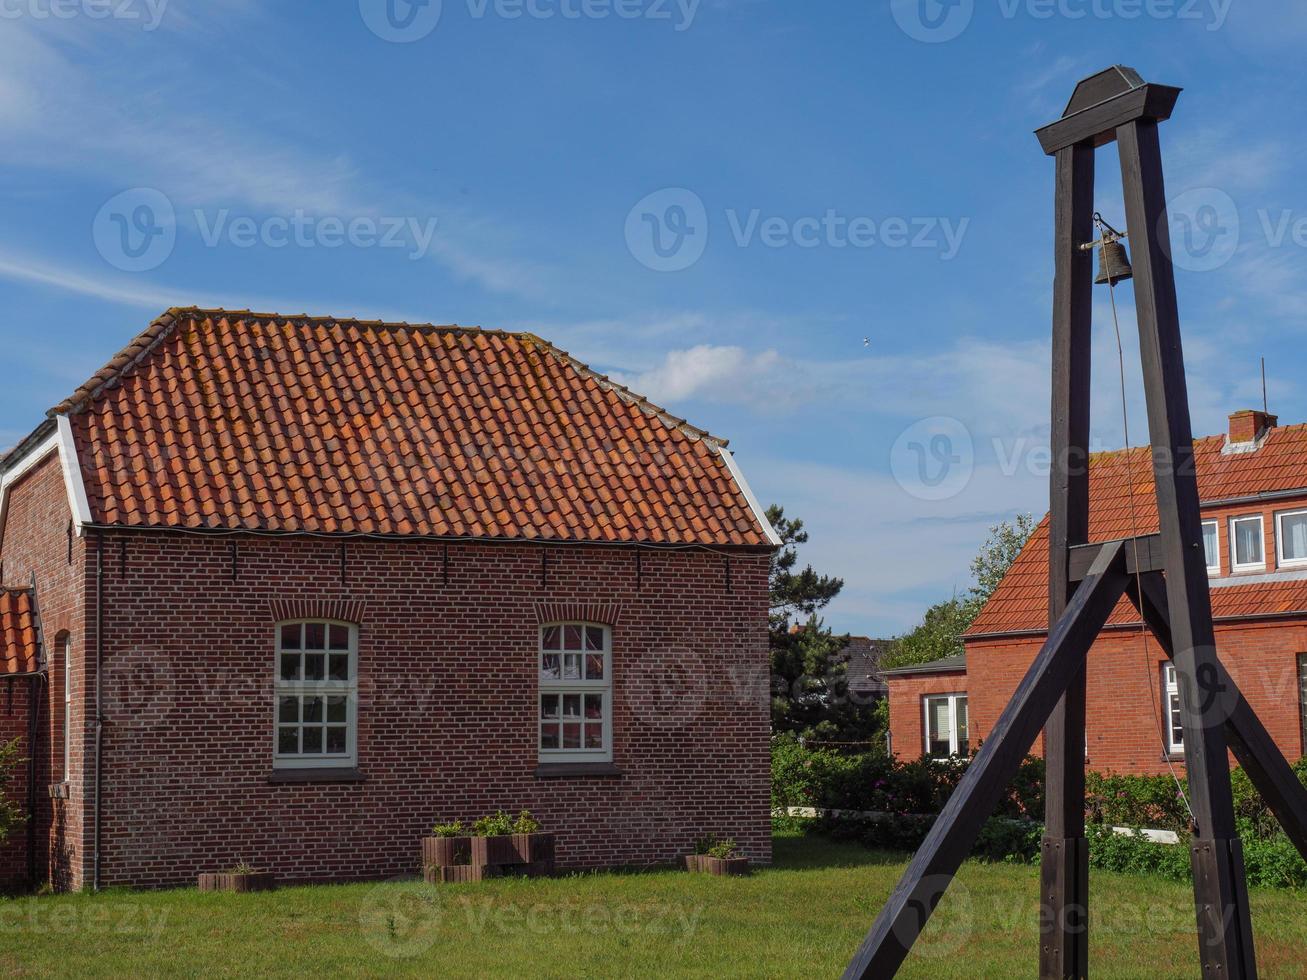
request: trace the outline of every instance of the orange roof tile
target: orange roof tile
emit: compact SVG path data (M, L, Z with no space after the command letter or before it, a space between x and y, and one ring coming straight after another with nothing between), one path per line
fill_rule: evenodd
M1254 452L1224 452L1225 436L1215 436L1194 440L1194 463L1200 498L1205 508L1226 501L1307 491L1307 424L1272 428ZM1094 454L1090 461L1090 541L1105 541L1158 532L1158 521L1149 448ZM1048 520L1046 516L968 632L967 637L1047 630L1048 579ZM1307 610L1307 579L1240 583L1228 577L1212 579L1211 598L1214 618L1233 618ZM1133 607L1124 599L1113 613L1108 625L1139 622Z
M0 676L31 673L39 669L39 656L36 625L32 606L32 595L31 590L0 588Z
M449 326L394 324L191 308L169 311L51 413L69 415L94 523L123 526L634 543L770 546L767 534L720 451L726 443L656 407L532 334Z

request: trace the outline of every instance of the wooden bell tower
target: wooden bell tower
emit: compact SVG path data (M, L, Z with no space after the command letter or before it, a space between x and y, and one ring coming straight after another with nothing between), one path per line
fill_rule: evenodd
M1257 976L1241 846L1235 828L1227 751L1232 751L1301 854L1307 859L1307 792L1216 656L1207 578L1159 139L1159 124L1169 118L1181 90L1144 82L1135 70L1118 65L1079 82L1061 119L1037 131L1043 150L1055 158L1055 273L1053 310L1049 613L1048 638L845 972L846 979L894 976L1042 727L1045 731L1047 771L1045 835L1042 846L1039 971L1042 978L1086 978L1089 958L1088 855L1084 817L1085 695L1087 652L1122 595L1127 595L1177 670L1194 831L1190 842L1201 976L1237 979ZM1096 149L1116 141L1119 148L1159 519L1159 534L1102 543L1088 543L1088 461L1093 252L1082 247L1094 239L1094 169Z

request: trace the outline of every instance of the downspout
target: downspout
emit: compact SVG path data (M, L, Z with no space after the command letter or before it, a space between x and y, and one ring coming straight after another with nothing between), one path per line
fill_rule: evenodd
M41 695L42 683L48 676L42 673L48 666L36 586L36 576L34 571L31 578L31 603L36 639L36 673L29 679L28 692L28 812L27 835L27 868L29 884L34 890L37 886L37 837L39 824L37 781L40 772L39 759L40 709L44 699Z
M103 531L97 529L96 584L96 642L95 665L95 767L93 797L93 870L92 889L97 892L100 887L101 841L101 776L103 753L103 724L101 692L101 682L104 647L104 542Z

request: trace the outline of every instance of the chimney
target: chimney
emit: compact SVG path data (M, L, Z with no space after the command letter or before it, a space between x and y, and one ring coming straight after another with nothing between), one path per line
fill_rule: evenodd
M1227 440L1227 444L1244 444L1255 443L1268 430L1275 427L1278 422L1278 417L1267 412L1255 410L1241 410L1230 415Z

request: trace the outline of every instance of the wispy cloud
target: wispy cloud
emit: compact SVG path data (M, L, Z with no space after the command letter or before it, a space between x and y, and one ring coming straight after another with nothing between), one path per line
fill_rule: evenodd
M208 308L231 308L236 303L264 312L311 313L417 321L420 317L395 311L351 309L342 304L334 306L321 298L307 303L300 299L253 297L235 288L226 292L211 288L170 287L146 282L131 276L113 278L72 272L65 267L0 251L0 278L58 290L158 313L172 306L198 306Z
M548 263L525 258L504 244L512 236L495 216L471 213L466 203L416 198L367 181L344 151L314 152L310 143L283 132L272 138L238 118L217 118L195 107L207 102L188 61L165 73L170 49L155 36L112 21L89 21L61 22L58 35L34 20L7 20L0 36L0 120L7 132L0 159L11 167L56 169L103 185L106 197L132 186L150 186L169 196L185 229L193 209L227 209L259 215L292 215L297 212L350 218L406 215L439 221L437 235L427 255L460 280L471 281L490 292L541 300L552 296ZM224 17L257 15L259 7L244 0L226 0L215 5L170 7L161 27L194 35L219 30ZM94 55L122 43L150 44L144 67L135 67L131 58L96 61ZM152 93L132 100L116 98L123 91Z

